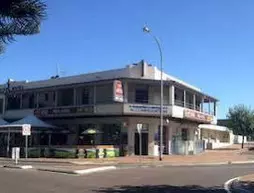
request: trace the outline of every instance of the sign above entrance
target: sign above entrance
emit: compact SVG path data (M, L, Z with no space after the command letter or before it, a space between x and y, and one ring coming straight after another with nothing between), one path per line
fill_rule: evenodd
M130 104L126 110L135 113L133 112L148 114L159 114L160 112L160 106L158 105L142 105ZM165 106L163 108L163 113L166 114L168 113L168 108L169 107Z
M185 109L184 112L184 117L188 119L196 120L210 123L211 122L213 121L213 116L205 114L201 112L196 111L188 109Z
M31 125L29 124L23 124L22 127L22 135L25 136L30 136L31 134Z
M71 116L87 114L93 114L94 112L94 107L92 106L80 106L78 107L66 107L48 108L36 109L34 110L34 114L39 117L46 117L63 116Z
M113 87L113 93L114 101L118 102L122 102L124 101L123 92L122 82L118 80L114 80Z

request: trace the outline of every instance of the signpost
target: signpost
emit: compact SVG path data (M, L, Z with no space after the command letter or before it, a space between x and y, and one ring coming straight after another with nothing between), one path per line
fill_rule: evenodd
M139 123L138 125L137 123L137 130L139 134L139 154L141 157L142 153L142 134L141 136L142 127L143 125Z
M22 127L22 135L25 136L25 157L27 160L28 156L28 136L32 135L31 134L31 125L29 124L23 124Z

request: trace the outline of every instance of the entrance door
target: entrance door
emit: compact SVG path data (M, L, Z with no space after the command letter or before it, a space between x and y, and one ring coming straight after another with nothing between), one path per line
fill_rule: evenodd
M162 141L163 145L163 154L168 154L169 152L169 148L168 148L169 146L168 139L169 141L168 137L168 133L169 133L168 129L170 129L166 126L163 126L163 143ZM157 138L157 142L160 147L160 126L158 126L157 136L158 136Z
M141 138L142 142L142 155L148 155L148 133L141 133L142 139ZM140 151L139 144L139 133L135 133L135 155L140 155L139 152Z

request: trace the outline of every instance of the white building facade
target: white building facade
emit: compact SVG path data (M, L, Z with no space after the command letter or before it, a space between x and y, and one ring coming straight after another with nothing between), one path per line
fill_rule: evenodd
M59 78L55 78L47 80L30 82L11 82L8 88L8 94L5 85L0 86L0 116L6 120L10 121L20 119L28 115L33 114L47 122L62 127L66 128L69 132L63 136L57 136L52 140L55 145L72 146L90 146L91 137L81 136L83 130L92 127L100 130L102 134L95 137L96 144L99 146L117 146L122 150L124 155L132 155L139 154L139 136L137 132L137 124L142 124L142 154L154 156L158 155L158 143L159 135L158 130L160 126L160 71L155 67L143 61L138 63L129 65L125 68L75 76ZM195 154L201 151L203 146L202 141L202 135L199 124L216 124L217 99L204 93L199 89L182 81L164 73L163 75L164 83L164 105L163 109L164 121L163 136L164 154Z

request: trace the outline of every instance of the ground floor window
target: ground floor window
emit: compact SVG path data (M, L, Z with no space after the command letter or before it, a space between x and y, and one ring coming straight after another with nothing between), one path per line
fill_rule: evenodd
M78 132L78 145L118 145L123 142L120 141L122 140L126 140L127 141L126 137L123 136L121 140L121 126L120 124L81 124L83 125L79 125ZM84 132L89 129L97 130L96 131L96 133L91 134Z
M95 144L95 137L100 134L90 134L86 133L87 130L92 129L96 129L96 125L94 124L81 124L83 125L79 125L78 130L78 145L91 145Z
M120 144L121 128L120 124L104 124L102 125L101 125L102 137L101 143L104 145L118 145Z
M182 130L181 137L182 135L182 140L185 141L189 140L188 139L188 129L184 128Z

